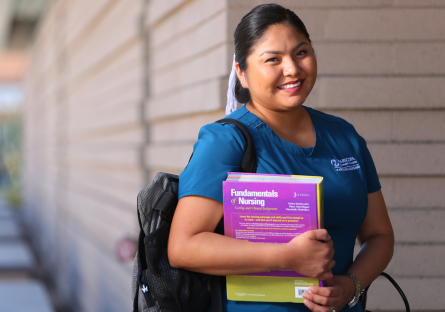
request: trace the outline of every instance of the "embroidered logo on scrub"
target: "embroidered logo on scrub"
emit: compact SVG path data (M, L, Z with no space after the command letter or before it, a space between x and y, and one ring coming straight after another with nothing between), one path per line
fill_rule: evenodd
M333 159L332 158L331 163L336 171L347 171L356 170L360 168L360 166L357 161L354 157L347 157L349 158L339 159Z

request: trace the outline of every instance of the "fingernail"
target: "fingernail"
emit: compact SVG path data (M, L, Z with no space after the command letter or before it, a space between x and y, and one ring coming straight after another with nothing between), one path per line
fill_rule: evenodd
M314 288L311 287L307 290L309 290L309 292L313 293L314 289Z
M303 302L309 309L310 305L309 302L310 301L306 300Z
M305 291L302 296L303 298L308 299L307 293Z

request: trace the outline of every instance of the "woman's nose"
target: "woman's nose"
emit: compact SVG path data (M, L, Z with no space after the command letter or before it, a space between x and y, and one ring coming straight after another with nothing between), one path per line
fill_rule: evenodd
M296 61L294 60L288 60L288 61L284 63L283 75L292 77L295 76L299 73L300 69Z

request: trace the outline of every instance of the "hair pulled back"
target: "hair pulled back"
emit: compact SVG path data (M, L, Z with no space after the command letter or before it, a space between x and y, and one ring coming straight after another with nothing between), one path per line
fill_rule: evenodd
M274 3L270 4L265 4L257 6L242 18L236 29L234 34L235 48L235 61L239 63L239 68L244 71L247 67L246 59L251 53L255 45L261 40L268 28L272 25L285 23L293 27L299 32L303 34L311 43L310 38L305 26L299 17L292 11ZM248 89L242 87L242 86L237 76L234 92L236 99L239 103L246 103L251 100L250 93Z

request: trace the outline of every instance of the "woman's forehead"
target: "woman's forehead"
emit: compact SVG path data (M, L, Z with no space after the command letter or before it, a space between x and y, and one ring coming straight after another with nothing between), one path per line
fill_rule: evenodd
M274 25L271 25L266 31L262 37L253 48L252 53L259 57L268 51L282 52L284 53L294 49L297 46L304 43L309 44L308 39L300 32L293 27L287 24L278 24Z

